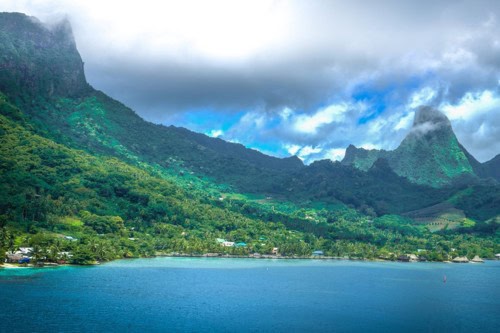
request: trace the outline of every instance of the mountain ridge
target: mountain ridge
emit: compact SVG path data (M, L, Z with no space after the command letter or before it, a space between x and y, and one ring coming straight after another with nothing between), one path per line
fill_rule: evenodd
M148 160L163 165L171 158L184 161L188 168L218 179L218 181L231 183L249 173L258 179L261 174L271 173L268 177L279 177L280 173L303 168L303 163L296 157L282 159L266 155L255 150L173 126L156 125L143 120L132 110L121 103L94 89L86 81L83 70L83 63L76 47L69 23L65 21L49 29L34 18L18 13L2 13L0 17L0 45L13 46L0 48L0 89L10 98L19 101L34 120L40 122L49 132L61 134L58 140L66 143L70 142L79 148L90 148L97 152L118 154L123 157L139 154ZM106 138L99 138L100 133L104 134ZM18 44L24 51L18 52ZM66 97L75 98L70 102ZM217 172L222 168L225 172Z
M295 200L307 200L314 198L333 202L346 200L356 207L370 206L380 214L393 211L398 205L394 198L405 197L407 202L399 205L411 209L418 209L420 205L435 203L446 199L454 190L426 190L427 183L411 185L408 176L395 170L390 151L365 151L349 146L343 163L325 164L319 169L317 162L305 167L297 157L281 158L272 157L243 146L178 127L153 124L142 119L131 109L89 86L83 75L78 78L83 81L76 86L85 88L73 97L74 90L64 91L36 90L29 92L29 96L37 95L35 99L19 97L19 90L9 96L18 102L37 125L58 142L95 153L116 156L135 164L148 163L168 172L177 172L181 177L186 174L200 178L213 179L216 183L232 187L239 192L276 195ZM22 51L17 61L28 64L34 62L39 55L43 59L53 52L67 52L53 47L58 44L48 44L50 51L32 48L35 53L23 56ZM454 137L448 121L439 114L426 110L427 114L419 115L415 125L420 127L431 121L442 122L451 132L446 134ZM31 44L23 40L22 24L18 23L21 28L0 35L0 44ZM56 68L58 73L73 72L63 67L69 64L75 64L77 74L82 63L73 40L68 57L75 59L57 64L62 68ZM15 14L15 18L27 24L28 30L36 28L53 38L50 30L32 22L30 17ZM370 160L357 159L366 165L362 168L354 164L354 171L346 160L358 151L363 151ZM12 50L0 49L0 67ZM18 75L17 81L22 82L24 77L14 70L13 75ZM31 68L38 78L40 68L35 66ZM381 158L387 159L388 163L375 163ZM385 193L379 189L391 187L391 191ZM67 32L64 38L72 38L72 34ZM410 135L418 140L416 133ZM430 202L424 196L433 198Z

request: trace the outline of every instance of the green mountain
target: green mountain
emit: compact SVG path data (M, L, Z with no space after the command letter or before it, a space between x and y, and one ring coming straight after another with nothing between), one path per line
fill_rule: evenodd
M432 138L410 134L399 152L385 152L387 160L372 152L363 152L352 160L360 163L319 161L305 167L297 157L279 159L239 145L212 138L178 127L157 125L144 121L132 110L93 88L86 82L82 60L77 50L68 21L48 27L33 18L19 13L0 13L0 249L11 249L17 245L36 245L46 250L46 258L56 248L74 252L74 262L81 263L131 256L145 256L160 253L180 252L190 254L211 252L236 254L269 253L277 246L284 255L309 255L313 249L321 248L329 255L371 258L427 248L429 259L442 260L452 243L463 254L478 254L488 256L500 251L495 240L500 203L499 186L486 182L464 182L441 188L412 183L421 179L456 179L455 175L471 173L462 157L447 156L447 150L418 144L428 141L438 145L446 138L454 138L451 128ZM473 224L455 220L459 232L432 234L426 227L398 214L437 205L443 202L462 212L456 216L474 219ZM391 161L391 156L399 156L402 161L409 151L439 156L425 164L426 172L401 174L406 165ZM247 244L238 248L224 248L215 241L220 238ZM432 162L450 166L453 160L459 161L443 175L432 170ZM349 155L356 155L357 149L351 146ZM474 170L487 170L480 163ZM66 240L65 235L79 240Z
M164 165L180 160L187 170L215 178L218 182L227 182L249 188L253 186L253 182L245 179L268 179L279 177L282 173L302 168L304 164L296 157L281 159L266 155L238 144L230 143L173 126L167 127L146 122L130 109L89 86L85 79L82 60L76 48L69 23L65 21L49 29L33 18L20 14L2 13L0 17L0 69L0 89L10 98L17 101L34 121L38 122L52 134L57 141L71 144L79 148L91 149L96 152L113 154L131 159L139 159Z
M367 150L350 145L341 164L354 166L358 169L366 171L380 158L386 159L395 173L417 184L429 185L433 187L441 187L465 179L472 181L476 176L483 178L491 177L499 179L492 166L495 162L483 164L479 163L458 141L446 116L437 110L427 107L422 107L417 110L412 129L395 151Z

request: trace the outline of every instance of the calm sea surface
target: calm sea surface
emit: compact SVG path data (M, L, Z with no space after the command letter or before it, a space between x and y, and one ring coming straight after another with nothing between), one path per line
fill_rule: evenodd
M229 259L155 258L151 259L123 260L95 267L66 267L38 269L0 269L0 332L279 332L500 332L500 261L482 264L388 263L337 261ZM446 274L447 282L442 281Z

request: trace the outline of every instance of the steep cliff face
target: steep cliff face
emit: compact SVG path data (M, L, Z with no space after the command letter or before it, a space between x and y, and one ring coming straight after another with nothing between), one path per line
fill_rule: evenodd
M69 22L65 20L53 26L45 26L35 18L18 13L0 13L0 90L9 96L14 98L63 96L75 97L88 92L90 88L85 79L83 62L77 50Z

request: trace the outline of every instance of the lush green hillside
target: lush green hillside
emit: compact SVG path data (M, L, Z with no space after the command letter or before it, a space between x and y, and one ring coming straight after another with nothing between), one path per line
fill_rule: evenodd
M7 249L22 245L37 246L45 258L52 251L70 251L75 254L74 261L80 263L130 256L149 255L174 251L188 253L223 252L244 254L254 252L271 253L273 247L278 247L282 255L309 255L314 249L321 248L329 255L373 258L382 255L415 251L417 246L428 248L430 257L438 260L447 252L441 244L462 243L464 236L432 236L424 229L409 226L409 221L395 219L401 223L393 227L382 219L374 223L367 217L341 205L301 208L288 205L285 211L277 201L272 207L242 197L221 201L220 192L187 191L184 186L173 183L146 165L141 168L123 162L113 157L92 155L83 151L69 148L36 134L33 127L20 111L1 97L0 102L0 171L1 194L0 203L3 241L2 248ZM495 241L468 236L465 241L483 245L479 255L490 256L496 249ZM248 243L245 248L223 248L216 242L216 238ZM77 241L67 240L65 236L76 237ZM470 250L463 246L462 252L467 254Z
M270 253L273 246L283 246L304 236L300 233L288 234L283 225L244 216L237 207L233 210L222 207L215 197L190 193L147 168L139 168L123 162L113 157L91 155L85 152L66 147L34 133L33 126L29 124L20 111L2 98L0 100L1 179L0 206L3 227L12 228L14 233L33 235L29 239L41 232L52 242L62 241L62 235L69 235L82 240L77 246L84 247L97 238L111 248L112 256L153 254L158 251L217 252L222 250L214 239L221 237L231 240L248 242L252 249ZM265 245L258 239L262 237L267 240ZM62 245L71 247L71 243ZM247 248L239 252L248 252Z
M89 86L85 80L82 61L77 51L67 22L49 29L34 19L21 14L1 14L0 19L0 159L0 248L12 250L21 245L33 245L39 250L38 258L46 258L62 251L72 251L74 262L80 263L124 257L176 252L192 254L210 252L240 254L271 253L276 246L283 255L308 255L315 249L324 250L327 255L373 258L381 256L388 258L425 248L427 258L438 261L457 254L489 256L498 251L498 185L488 183L471 185L467 183L441 189L414 184L395 173L390 161L378 159L361 171L353 167L322 160L306 167L296 158L278 159L244 147L183 129L152 124L143 120L130 109ZM445 201L455 206L475 223L460 226L456 231L432 233L424 226L415 226L413 221L394 214L434 205ZM441 158L430 160L427 169L437 162L448 165L450 157L441 149ZM240 247L221 247L216 238L247 244ZM463 160L445 176L460 174ZM416 141L402 146L418 149Z

